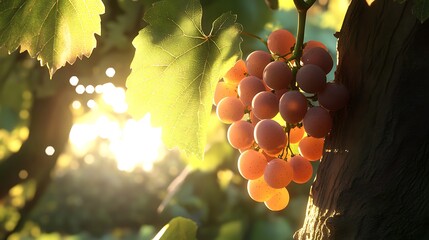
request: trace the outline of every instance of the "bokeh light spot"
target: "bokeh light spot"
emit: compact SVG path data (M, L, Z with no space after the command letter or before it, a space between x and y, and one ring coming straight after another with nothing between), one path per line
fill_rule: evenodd
M81 85L78 85L75 90L77 92L75 93L82 94L85 92L85 86Z
M93 94L95 90L95 87L92 85L87 85L85 89L86 93L91 94Z
M45 154L49 156L52 156L55 152L55 148L51 146L47 146L45 150Z
M107 68L105 73L106 75L107 76L111 78L115 76L116 72L114 68L112 67L108 67L110 68Z
M70 77L69 81L70 85L75 86L78 84L79 80L77 76L74 76Z
M21 169L23 170L20 170L18 174L19 178L23 180L28 178L28 174L29 175L27 171L25 169Z

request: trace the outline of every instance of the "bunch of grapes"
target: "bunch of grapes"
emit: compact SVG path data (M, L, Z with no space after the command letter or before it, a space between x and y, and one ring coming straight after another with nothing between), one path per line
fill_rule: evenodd
M330 112L339 110L345 106L348 100L348 92L343 85L327 81L326 76L331 70L333 66L333 61L325 45L316 41L309 41L304 44L301 58L295 56L293 50L295 46L295 38L290 32L284 29L280 29L272 32L266 40L268 51L257 50L249 54L246 60L239 60L218 83L215 91L214 102L218 118L224 123L231 124L228 129L227 136L230 145L239 150L241 154L238 159L238 170L243 177L248 180L247 189L251 198L258 202L264 202L268 209L275 211L283 210L289 203L289 194L286 188L292 181L299 184L305 183L311 179L313 172L311 161L318 161L322 156L324 139L330 132L332 125L332 120ZM298 146L298 154L292 151L294 145Z

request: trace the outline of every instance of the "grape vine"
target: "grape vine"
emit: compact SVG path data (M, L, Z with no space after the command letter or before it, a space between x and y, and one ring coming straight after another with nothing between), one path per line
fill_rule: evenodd
M250 53L245 60L241 59L233 66L217 84L213 101L219 120L226 124L231 124L228 129L227 138L232 147L239 150L238 167L239 172L248 182L247 188L249 196L257 202L264 202L267 208L273 211L279 211L285 208L289 202L289 194L286 187L292 182L302 184L308 182L312 178L313 168L310 162L321 160L323 153L324 138L329 134L333 124L331 112L339 110L345 106L349 98L347 90L343 85L333 82L327 82L326 75L333 69L333 60L326 47L323 43L313 40L303 43L306 14L314 1L294 0L298 13L298 29L296 37L286 29L278 29L270 33L267 39L262 39L266 44L267 50L256 50ZM298 152L294 152L292 148L297 148Z

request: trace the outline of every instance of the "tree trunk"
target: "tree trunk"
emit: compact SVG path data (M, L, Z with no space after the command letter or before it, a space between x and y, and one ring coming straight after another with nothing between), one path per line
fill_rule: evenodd
M334 113L334 127L325 141L325 152L319 167L316 179L311 189L307 212L303 227L295 234L294 239L429 239L429 115L426 111L429 105L429 20L422 25L412 13L412 0L402 4L389 0L377 0L369 6L364 0L353 0L349 8L340 33L338 44L339 59L335 81L343 83L349 89L351 96L350 102L344 110Z
M16 185L31 179L45 179L51 172L55 165L58 158L66 146L69 134L73 121L71 112L68 110L71 100L68 90L59 90L56 94L52 96L41 98L37 98L34 100L31 112L31 121L29 127L30 134L28 138L22 145L19 151L0 161L0 200L9 194L9 190ZM52 156L47 156L45 150L48 145L54 147L55 151ZM23 170L26 170L28 177L21 178L19 172Z

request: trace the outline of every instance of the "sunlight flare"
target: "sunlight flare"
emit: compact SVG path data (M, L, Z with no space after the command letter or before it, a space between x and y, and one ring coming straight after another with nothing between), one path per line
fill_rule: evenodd
M107 83L102 85L98 85L94 90L95 92L97 88L101 95L100 98L95 100L91 99L87 102L87 106L91 109L88 113L81 117L72 127L69 138L73 152L78 156L83 158L96 148L102 157L111 157L116 159L118 169L125 171L132 171L137 168L147 171L152 170L154 162L162 158L165 154L165 149L161 139L161 128L155 128L151 126L149 114L145 115L142 119L138 120L130 119L126 114L124 118L113 115L107 111L103 111L103 106L107 106L116 114L122 114L126 113L128 106L125 100L125 90L111 83ZM74 109L82 107L80 103L76 101L71 105ZM98 147L102 144L107 144L107 148ZM104 101L104 105L100 103Z

